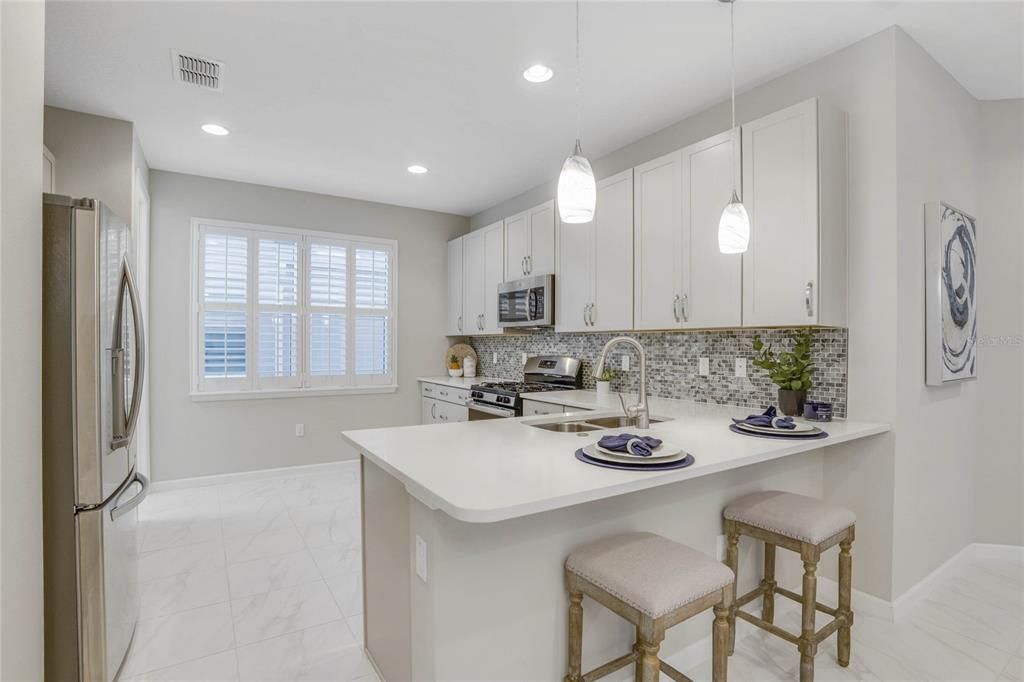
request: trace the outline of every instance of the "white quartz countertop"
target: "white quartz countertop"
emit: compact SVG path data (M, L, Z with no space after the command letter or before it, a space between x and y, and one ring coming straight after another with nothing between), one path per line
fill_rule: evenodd
M575 450L618 430L593 431L585 434L561 433L535 428L528 424L582 419L584 415L555 415L345 431L342 436L364 456L404 483L408 492L432 509L439 509L461 521L477 523L496 522L647 489L814 450L886 432L889 425L841 420L820 424L830 434L828 438L808 441L748 437L729 431L730 417L743 417L757 410L672 400L653 399L652 417L669 417L673 420L651 425L648 433L692 453L696 462L684 469L655 472L622 471L589 465L574 458ZM594 417L602 413L621 414L616 394L600 400L592 391L565 391L531 395L532 400L543 394L544 401L596 410L587 416ZM615 410L603 409L611 399Z
M430 377L417 377L417 381L427 383L450 386L452 387L469 389L472 385L480 383L488 382L507 381L507 379L501 379L490 377L485 377L479 376L470 378L462 377L438 376Z

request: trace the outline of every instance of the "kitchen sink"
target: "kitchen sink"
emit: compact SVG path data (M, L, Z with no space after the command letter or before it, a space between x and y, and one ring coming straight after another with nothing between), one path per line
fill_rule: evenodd
M581 421L570 421L568 422L553 422L530 425L538 428L556 432L569 433L580 433L599 430L601 428Z
M585 420L586 423L601 428L616 428L635 427L637 422L636 417L618 416L612 416L608 417L594 418ZM654 424L666 421L666 419L652 417L648 420L650 424Z

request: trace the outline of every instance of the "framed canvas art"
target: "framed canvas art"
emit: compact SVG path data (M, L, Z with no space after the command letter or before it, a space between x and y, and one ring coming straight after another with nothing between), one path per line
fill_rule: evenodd
M926 347L926 384L935 385L977 377L977 278L976 219L945 202L933 202L925 205Z

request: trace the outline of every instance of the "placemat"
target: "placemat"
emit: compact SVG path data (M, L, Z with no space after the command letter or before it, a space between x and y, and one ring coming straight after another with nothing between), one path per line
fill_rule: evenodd
M783 439L792 441L805 440L814 440L827 438L829 434L824 431L818 434L811 436L794 436L779 434L780 435L752 433L738 428L732 423L728 428L735 433L746 436L757 437L771 439Z

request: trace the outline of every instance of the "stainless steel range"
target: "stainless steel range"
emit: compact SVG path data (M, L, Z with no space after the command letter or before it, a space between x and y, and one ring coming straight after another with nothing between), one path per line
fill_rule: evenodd
M524 381L485 382L471 386L471 399L468 404L470 421L518 416L522 415L522 394L548 391L576 389L582 387L582 362L575 358L560 356L536 356L528 358L524 368Z

